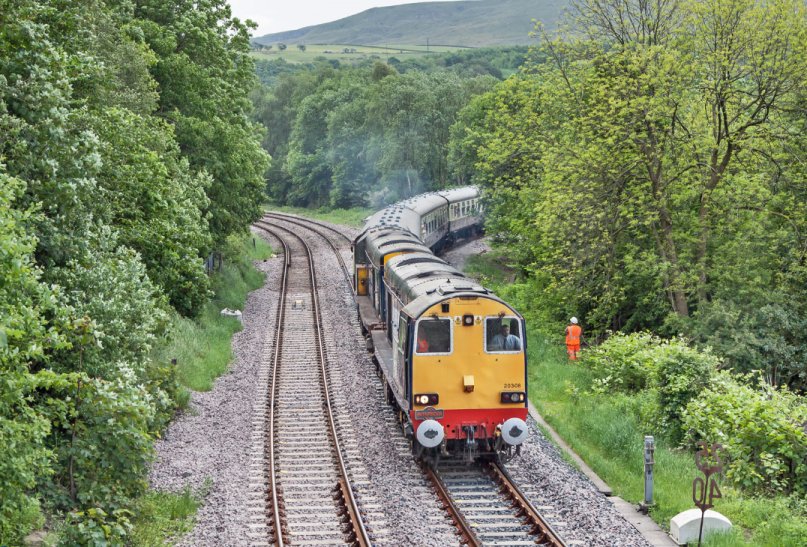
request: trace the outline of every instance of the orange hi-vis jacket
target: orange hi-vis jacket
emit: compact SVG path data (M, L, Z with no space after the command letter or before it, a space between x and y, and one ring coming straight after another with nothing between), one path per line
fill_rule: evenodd
M575 346L579 347L580 343L580 339L582 332L582 328L578 325L574 324L566 327L566 345L574 347Z

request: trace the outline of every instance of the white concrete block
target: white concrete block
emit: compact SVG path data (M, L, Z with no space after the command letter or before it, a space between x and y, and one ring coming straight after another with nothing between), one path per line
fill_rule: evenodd
M670 526L670 534L673 540L680 545L685 545L691 541L697 542L698 538L702 514L700 509L691 509L680 513L671 519ZM726 532L732 529L732 523L724 515L712 510L707 510L704 515L703 530L703 538L714 532Z
M230 310L229 308L225 308L221 310L220 315L227 317L232 317L236 318L239 322L243 322L242 319L242 312L239 310Z

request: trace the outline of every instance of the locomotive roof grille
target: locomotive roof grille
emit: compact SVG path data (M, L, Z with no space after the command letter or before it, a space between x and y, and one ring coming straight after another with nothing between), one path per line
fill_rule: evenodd
M406 266L415 264L426 263L444 263L446 262L436 256L434 259L430 259L423 257L416 257L399 261L397 264L399 266Z
M400 239L392 240L385 242L382 243L378 245L379 248L400 243L414 243L412 242L420 243L420 241L418 241L414 238L410 238L406 239Z
M485 293L488 291L480 286L461 282L459 283L449 283L442 285L437 288L437 292L442 295L450 294L460 292L474 292Z

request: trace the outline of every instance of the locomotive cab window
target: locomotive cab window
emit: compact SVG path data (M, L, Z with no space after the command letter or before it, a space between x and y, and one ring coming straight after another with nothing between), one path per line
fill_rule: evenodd
M416 354L447 354L452 352L452 323L451 319L437 318L422 319L418 322L415 349Z
M488 317L485 321L485 351L489 353L501 353L520 352L523 348L523 337L520 326L519 320L515 317L500 317Z

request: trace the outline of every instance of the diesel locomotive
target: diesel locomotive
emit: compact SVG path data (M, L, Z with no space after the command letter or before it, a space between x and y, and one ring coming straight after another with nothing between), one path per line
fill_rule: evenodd
M460 456L470 460L482 457L516 455L527 436L527 380L525 324L522 316L506 303L434 254L482 230L482 213L479 191L473 186L422 194L389 206L370 217L353 243L353 282L360 315L370 346L374 350L380 374L386 386L387 398L396 409L417 456L433 462L443 456Z

